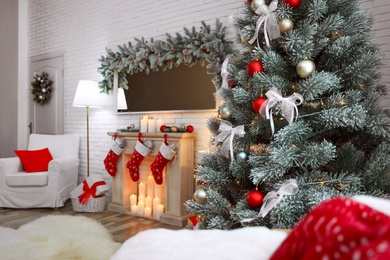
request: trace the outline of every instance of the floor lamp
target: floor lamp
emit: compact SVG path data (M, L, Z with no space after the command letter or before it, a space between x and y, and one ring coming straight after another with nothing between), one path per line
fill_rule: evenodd
M73 103L73 107L86 107L87 133L87 175L89 178L90 174L89 151L89 108L98 108L102 106L102 99L99 87L97 82L89 80L80 80L78 84Z

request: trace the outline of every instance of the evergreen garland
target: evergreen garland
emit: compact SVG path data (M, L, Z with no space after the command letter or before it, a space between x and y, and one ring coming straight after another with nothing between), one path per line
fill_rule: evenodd
M51 98L51 93L53 89L52 87L53 81L49 79L49 75L47 72L43 71L40 75L38 74L34 75L34 79L31 83L31 90L33 97L33 101L41 105L43 105L49 102Z
M145 71L148 75L150 71L154 71L170 69L174 66L178 66L183 63L190 67L199 62L204 66L206 60L208 63L207 68L209 73L215 75L212 82L218 90L222 80L220 75L221 65L227 55L233 52L231 42L225 39L225 35L226 27L218 20L216 20L216 29L212 31L210 26L203 22L199 32L193 26L192 30L184 29L186 37L177 32L175 37L168 34L166 41L153 40L153 38L148 42L143 38L139 39L135 39L136 43L134 46L130 41L128 45L118 46L119 51L115 52L107 48L107 55L100 58L101 65L98 70L104 78L98 85L104 93L108 93L113 89L114 71L118 69L118 84L120 88L128 89L128 83L125 75Z

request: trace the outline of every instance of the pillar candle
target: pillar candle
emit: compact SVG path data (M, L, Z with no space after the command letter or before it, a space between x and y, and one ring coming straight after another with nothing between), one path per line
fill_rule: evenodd
M138 205L132 205L131 208L131 213L134 214L138 214Z
M144 195L140 195L138 198L138 202L142 201L143 202L145 203L145 196Z
M144 215L147 217L151 217L152 212L151 211L151 207L145 207L145 210Z
M143 214L144 216L144 203L143 201L139 201L138 204L138 215L142 216Z
M162 198L161 189L162 185L154 185L154 195L155 197L159 197Z
M131 194L130 197L130 206L136 205L137 203L137 196L135 194Z
M161 215L164 211L164 206L163 204L159 204L157 207L157 211L156 218L157 219L159 220L161 216Z
M150 207L151 209L152 205L152 197L149 196L145 198L145 205L146 207Z
M157 208L159 204L160 206L160 199L159 197L155 197L153 200L153 215L155 219L157 215Z
M163 125L163 123L162 119L158 119L158 121L156 123L156 131L158 132L162 131L160 130L162 125Z
M149 196L153 198L155 196L154 193L154 188L155 190L154 185L155 187L154 178L151 176L153 175L149 175L148 179L147 180L147 196Z
M148 120L148 124L147 128L148 126L148 131L146 132L150 133L154 133L155 131L156 126L155 123L155 119L151 118L149 119Z
M144 117L140 119L140 132L143 133L149 132L148 131L148 116L144 116Z
M146 187L144 183L140 182L138 186L138 196L142 196L141 195L145 196L146 194Z

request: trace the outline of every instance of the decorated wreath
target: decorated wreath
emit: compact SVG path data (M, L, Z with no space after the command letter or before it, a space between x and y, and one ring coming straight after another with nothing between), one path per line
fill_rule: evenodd
M48 73L43 71L40 75L38 74L34 75L34 81L31 82L31 91L33 95L33 101L34 101L39 104L43 105L49 102L51 97L51 93L53 89L52 87L53 81L49 79L49 75Z

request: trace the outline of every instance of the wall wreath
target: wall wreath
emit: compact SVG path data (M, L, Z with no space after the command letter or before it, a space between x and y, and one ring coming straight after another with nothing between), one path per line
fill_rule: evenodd
M53 81L49 79L49 74L44 71L40 74L36 74L34 75L34 79L31 83L31 90L33 97L33 101L41 105L43 105L49 102L51 97L51 93L53 89L52 84L53 86Z

